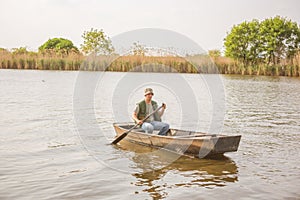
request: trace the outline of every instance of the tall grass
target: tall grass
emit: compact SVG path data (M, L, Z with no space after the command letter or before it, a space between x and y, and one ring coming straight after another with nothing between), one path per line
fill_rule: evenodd
M255 65L249 66L245 66L237 61L230 59L231 58L219 57L214 59L214 62L218 68L220 73L225 74L232 74L251 75L255 75L276 76L288 76L299 77L300 75L300 53L299 53L291 60L282 60L280 64L276 65L269 65L262 63Z
M31 52L24 54L16 54L5 51L0 51L0 68L5 69L26 69L49 70L79 70L83 59L83 56L78 54L74 54L72 53L66 56L50 55L49 54L45 55L32 52Z
M5 50L0 50L0 68L5 69L25 69L48 70L77 70L100 71L115 71L126 72L130 71L135 72L168 72L191 73L211 73L230 74L253 75L284 76L300 76L300 53L295 56L292 60L284 60L280 65L272 66L264 64L259 64L251 66L245 66L237 61L224 57L219 56L212 59L207 55L199 55L183 57L167 56L120 56L116 55L110 56L84 56L75 52L64 55L59 55L54 52L48 52L45 54L31 52L23 54L15 54Z
M187 60L183 58L179 57L174 57L170 56L166 57L148 56L121 56L116 59L108 66L107 71L119 71L126 72L124 71L141 72L157 72L168 73L172 72L189 73L196 73L197 69Z

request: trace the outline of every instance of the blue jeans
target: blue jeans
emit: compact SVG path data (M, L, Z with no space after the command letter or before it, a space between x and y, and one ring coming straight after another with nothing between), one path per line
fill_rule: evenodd
M159 130L159 131L158 135L162 135L166 136L169 129L169 124L162 122L157 121L153 121L151 122L144 122L142 125L142 129L147 133L152 133L154 129L155 130Z

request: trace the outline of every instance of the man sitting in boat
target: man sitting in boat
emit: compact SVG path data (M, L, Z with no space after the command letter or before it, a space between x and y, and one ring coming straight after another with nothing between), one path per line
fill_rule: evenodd
M143 119L150 113L151 113L158 108L158 106L156 102L152 100L152 98L154 94L152 89L150 88L146 88L144 92L145 99L138 103L134 111L132 116L134 120L137 124L140 124L143 130L147 133L153 133L153 130L159 130L158 136L159 135L167 135L167 133L169 129L169 124L165 123L161 121L161 116L163 115L166 108L166 104L163 104L162 108L158 111L152 115L143 123L142 119Z

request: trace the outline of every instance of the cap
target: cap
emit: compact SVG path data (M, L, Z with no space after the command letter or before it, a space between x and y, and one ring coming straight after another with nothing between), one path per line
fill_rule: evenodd
M144 92L145 97L147 94L151 94L154 95L153 90L150 88L146 88Z

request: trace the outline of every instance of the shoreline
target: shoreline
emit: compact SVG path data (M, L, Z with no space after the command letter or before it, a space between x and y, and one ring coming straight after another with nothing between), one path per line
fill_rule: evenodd
M262 74L258 75L254 74L232 74L226 73L228 74L220 73L202 73L178 72L152 72L148 71L144 72L140 71L108 71L110 70L103 71L97 70L99 71L85 70L66 70L48 69L24 69L4 68L0 68L0 70L7 71L5 70L18 71L35 71L62 72L100 72L119 73L154 73L173 74L177 74L175 73L182 74L189 74L194 75L192 74L205 75L216 75L235 76L254 77L279 77L296 78L300 78L300 76L276 75L266 75Z
M135 72L172 73L210 74L250 75L277 76L300 77L300 60L295 60L293 64L287 63L276 65L271 65L261 64L253 66L244 66L240 63L231 59L224 57L211 58L207 55L198 55L183 57L167 56L163 57L147 56L100 56L93 58L77 54L72 54L65 57L35 55L35 56L26 55L0 54L0 69L34 70L47 70L70 71L90 71Z

